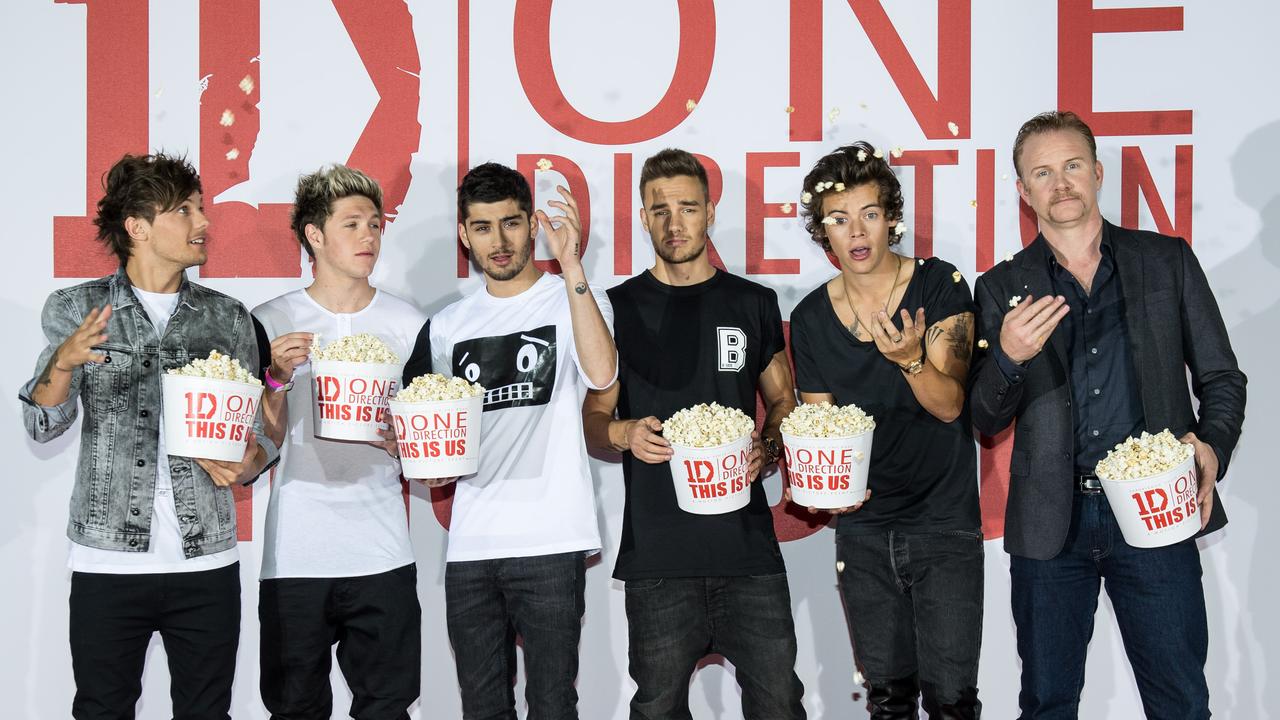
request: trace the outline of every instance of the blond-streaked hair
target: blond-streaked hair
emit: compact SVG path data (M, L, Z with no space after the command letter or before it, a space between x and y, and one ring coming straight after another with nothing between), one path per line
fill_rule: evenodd
M291 223L295 236L311 258L315 254L306 237L305 228L309 224L321 229L332 214L334 202L343 198L353 196L364 196L374 204L380 215L383 210L381 189L377 182L361 171L341 164L334 164L300 177L296 187Z

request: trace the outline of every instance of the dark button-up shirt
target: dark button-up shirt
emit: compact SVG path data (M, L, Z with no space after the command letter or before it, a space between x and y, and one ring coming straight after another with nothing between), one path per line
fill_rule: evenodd
M1061 322L1058 331L1064 333L1069 368L1075 438L1075 465L1077 473L1092 473L1096 465L1114 446L1144 429L1144 418L1125 320L1125 302L1111 242L1104 234L1101 246L1101 258L1088 293L1068 270L1060 265L1053 254L1048 255L1054 293L1065 298L1070 310Z
M1047 256L1054 295L1063 295L1070 310L1056 329L1065 338L1072 403L1074 434L1074 462L1077 474L1092 474L1097 464L1114 446L1144 429L1144 416L1125 321L1125 301L1111 241L1104 233L1101 245L1101 258L1088 293L1068 270L1060 265L1052 253ZM997 365L1010 382L1021 382L1026 369L1000 353L996 354Z

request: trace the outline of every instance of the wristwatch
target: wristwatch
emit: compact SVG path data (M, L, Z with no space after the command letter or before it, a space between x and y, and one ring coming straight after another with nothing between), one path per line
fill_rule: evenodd
M921 373L923 369L924 355L909 364L899 366L904 373L908 375L916 375Z
M264 373L265 384L274 392L287 392L293 388L294 381L292 376L286 383L281 383L274 378L268 368Z
M769 436L765 436L762 440L762 444L764 448L764 453L763 464L767 465L775 463L782 456L782 449L777 440Z

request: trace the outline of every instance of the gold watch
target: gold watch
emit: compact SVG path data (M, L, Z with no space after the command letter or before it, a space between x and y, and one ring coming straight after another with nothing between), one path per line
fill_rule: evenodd
M901 371L908 375L918 375L923 371L924 355L906 365L899 365Z

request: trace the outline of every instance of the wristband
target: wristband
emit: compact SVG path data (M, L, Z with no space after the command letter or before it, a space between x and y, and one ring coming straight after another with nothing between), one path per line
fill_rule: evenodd
M292 377L287 383L281 383L275 379L268 368L264 373L265 384L274 392L288 392L293 386L293 381Z

